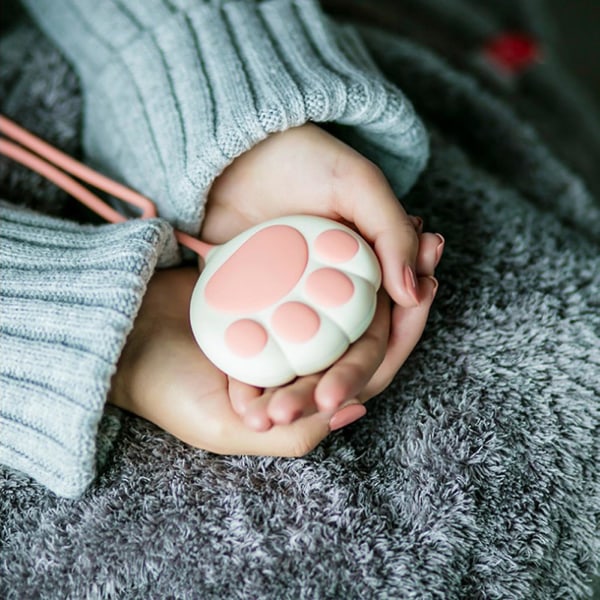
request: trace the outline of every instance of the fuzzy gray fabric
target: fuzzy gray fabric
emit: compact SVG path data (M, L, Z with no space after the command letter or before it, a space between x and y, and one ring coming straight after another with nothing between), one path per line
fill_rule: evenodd
M600 203L591 195L573 156L573 165L553 150L561 136L536 125L531 104L527 115L508 94L504 97L417 44L361 30L385 72L400 85L426 120L431 137L431 159L425 174L403 202L411 213L423 215L427 229L444 233L448 244L439 271L440 287L425 335L389 390L369 403L366 418L332 435L305 459L223 457L191 449L143 420L123 415L121 432L95 485L79 500L60 499L19 473L0 467L0 598L267 598L278 599L449 598L584 598L600 554L600 243ZM66 113L63 94L71 77L52 48L41 40L27 60L28 69L40 65L35 80L47 116L40 132L49 138L66 123L79 123L79 104L72 100ZM40 185L24 172L16 181L4 162L1 191L19 202L24 189ZM10 114L22 122L32 95L23 91ZM394 163L371 148L362 149L380 163L394 184Z

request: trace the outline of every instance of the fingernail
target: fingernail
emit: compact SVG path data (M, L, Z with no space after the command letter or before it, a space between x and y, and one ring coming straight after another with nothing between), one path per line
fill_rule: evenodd
M364 416L367 411L364 405L360 404L352 404L341 409L332 416L329 422L329 426L331 431L337 430L346 426L356 421Z
M404 283L406 288L408 292L415 302L415 305L419 305L419 301L416 276L413 269L409 265L405 265L404 270Z
M409 217L418 233L421 233L423 229L423 220L420 216L409 215Z
M433 289L431 293L431 295L432 301L435 297L439 286L439 282L436 278L432 276L428 276L428 280L429 279L432 281L433 285Z
M436 253L435 266L436 268L439 263L441 258L444 250L445 244L445 240L444 238L441 234L438 233L434 234L438 237L439 241L439 242L436 248Z

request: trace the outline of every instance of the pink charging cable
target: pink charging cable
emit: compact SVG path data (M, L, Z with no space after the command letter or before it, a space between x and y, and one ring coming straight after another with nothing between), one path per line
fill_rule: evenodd
M108 221L115 223L126 221L127 218L115 210L66 173L69 173L84 182L142 210L141 218L152 218L157 216L155 205L151 200L129 188L97 172L60 151L16 124L4 116L0 114L0 152L43 176ZM214 246L201 241L186 233L175 230L175 237L181 245L185 246L204 258Z

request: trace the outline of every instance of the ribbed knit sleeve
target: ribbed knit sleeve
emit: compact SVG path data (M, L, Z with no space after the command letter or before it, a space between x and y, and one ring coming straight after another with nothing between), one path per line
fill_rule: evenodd
M170 226L162 220L137 221L99 227L83 226L46 217L0 202L0 336L2 353L0 363L0 462L26 473L62 496L74 497L81 494L93 479L96 465L96 435L112 376L127 335L131 328L148 281L158 261L174 260L177 252Z
M156 201L161 215L188 232L197 233L203 216L205 199L212 181L234 159L273 132L312 122L334 122L352 127L352 131L401 159L400 194L411 186L426 162L428 149L426 134L409 101L380 75L353 29L331 23L314 0L225 1L97 0L25 0L32 15L69 58L82 78L85 97L84 143L89 160L101 170L141 190Z

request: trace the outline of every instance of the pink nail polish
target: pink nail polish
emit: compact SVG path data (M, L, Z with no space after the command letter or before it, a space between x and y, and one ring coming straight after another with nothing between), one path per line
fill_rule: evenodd
M441 234L437 233L435 235L439 238L439 242L436 248L435 268L438 265L442 256L445 245L445 240L444 238Z
M354 422L364 416L367 411L364 405L360 404L352 404L341 409L332 416L329 422L330 431L333 431L344 427Z
M404 283L410 295L417 305L419 304L419 300L417 288L417 282L415 274L413 269L409 265L405 265L404 270Z
M437 279L435 277L431 276L427 277L432 281L434 285L431 296L433 301L434 297L436 296L439 284Z
M418 233L421 233L423 229L423 220L422 218L418 216L410 215L410 218L415 228Z

